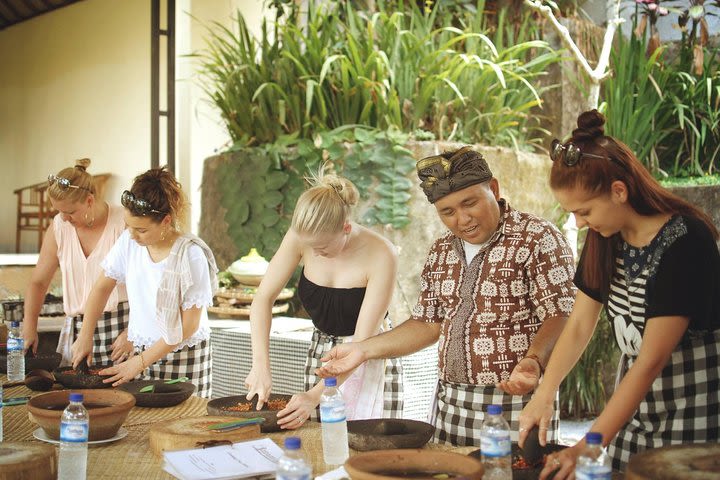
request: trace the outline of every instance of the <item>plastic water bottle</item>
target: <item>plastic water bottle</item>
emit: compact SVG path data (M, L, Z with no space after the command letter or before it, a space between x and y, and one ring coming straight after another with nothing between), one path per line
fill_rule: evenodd
M349 456L348 436L345 406L345 402L340 391L336 387L337 383L336 378L332 377L324 379L325 388L322 394L320 404L320 412L322 432L322 441L324 458L324 462L329 465L340 465L344 463Z
M503 411L501 406L497 405L489 405L480 431L481 453L482 461L485 471L483 476L483 480L512 480L512 469L511 442L509 425L502 415Z
M9 382L23 381L25 374L24 341L20 329L19 321L11 321L7 342L7 377Z
M276 480L310 480L312 477L312 470L308 463L306 458L301 449L301 439L297 437L287 437L284 442L284 455L279 459L277 467L276 476Z
M60 449L58 465L58 480L77 480L86 478L87 456L89 425L89 415L82 403L83 395L79 393L70 393L70 403L61 416L60 435Z
M597 432L588 432L585 437L586 443L585 447L578 457L575 470L575 476L577 480L610 480L612 472L610 457L602 446L602 434Z

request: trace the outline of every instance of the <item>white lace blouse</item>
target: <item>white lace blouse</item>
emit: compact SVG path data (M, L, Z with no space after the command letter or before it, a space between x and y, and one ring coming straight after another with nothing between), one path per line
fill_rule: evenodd
M151 258L146 247L138 245L126 230L118 239L115 244L101 264L106 276L115 280L120 284L125 284L130 308L128 334L128 339L136 346L148 347L162 338L156 313L157 292L166 266L166 259L156 263ZM213 298L209 275L208 262L201 248L193 244L188 251L190 261L193 284L182 299L182 310L198 307L202 308L198 330L189 338L177 345L176 351L187 345L192 346L210 338L210 331L206 307L212 305Z

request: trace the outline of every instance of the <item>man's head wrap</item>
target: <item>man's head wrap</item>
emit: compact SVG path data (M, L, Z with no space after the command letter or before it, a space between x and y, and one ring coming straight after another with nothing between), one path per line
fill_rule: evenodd
M416 166L418 175L421 181L421 186L430 203L434 203L442 197L470 186L488 181L492 178L492 173L482 155L468 147L464 147L454 152L448 152L438 155L427 157L418 161Z

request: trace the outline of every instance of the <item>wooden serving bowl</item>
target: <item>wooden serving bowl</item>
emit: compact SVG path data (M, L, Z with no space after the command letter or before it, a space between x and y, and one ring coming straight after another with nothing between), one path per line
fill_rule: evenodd
M469 456L437 450L423 449L397 449L393 450L380 450L358 454L350 457L343 466L353 480L388 480L400 478L411 478L432 480L434 475L445 474L444 478L463 477L463 479L480 480L483 475L483 467L481 462Z
M86 390L75 390L71 393L82 393L84 397L83 403L89 414L89 441L104 440L115 436L136 402L134 395L124 391L113 389L88 389ZM64 409L69 403L70 390L59 390L40 394L30 399L27 404L27 409L30 415L30 419L39 424L49 438L59 440L60 420Z

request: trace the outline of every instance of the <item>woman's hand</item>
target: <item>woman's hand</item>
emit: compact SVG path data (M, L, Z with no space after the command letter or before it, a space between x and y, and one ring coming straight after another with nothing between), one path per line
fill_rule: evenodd
M93 342L92 336L88 337L82 334L81 332L71 347L72 357L72 365L75 369L82 361L86 361L88 366L92 364Z
M553 477L553 480L575 480L575 468L578 457L584 447L584 440L575 445L551 454L546 457L545 465L539 476L539 480L546 480L552 472L557 471Z
M300 427L309 419L312 412L320 402L314 399L312 395L306 392L293 395L285 408L279 411L277 415L278 419L277 424L283 429L296 429Z
M24 349L23 354L26 354L31 348L34 356L37 352L39 340L38 334L36 329L31 329L28 324L30 323L24 321L22 334L24 342Z
M541 445L545 446L547 442L547 433L554 410L553 408L554 394L548 399L542 395L536 394L522 410L519 416L519 436L518 445L522 448L529 431L533 426L538 425L538 437Z
M101 370L98 374L106 376L112 375L111 377L103 380L103 383L112 383L113 387L129 382L141 374L144 369L143 366L143 362L140 355L135 355L127 360L111 367Z
M131 357L134 351L134 347L133 343L127 340L127 328L117 336L110 348L112 352L111 359L113 363L126 360Z
M524 395L532 392L538 385L541 373L539 363L531 358L522 358L516 365L511 374L509 379L499 382L496 387L511 395Z
M263 405L268 401L272 385L272 379L269 369L260 367L253 365L245 380L245 387L248 389L247 400L251 400L256 395L258 395L257 410L262 409Z

